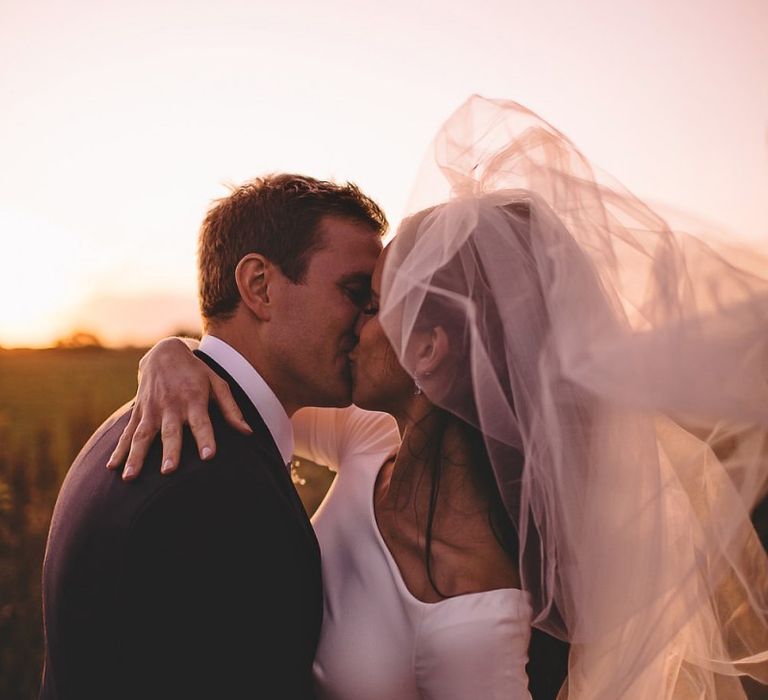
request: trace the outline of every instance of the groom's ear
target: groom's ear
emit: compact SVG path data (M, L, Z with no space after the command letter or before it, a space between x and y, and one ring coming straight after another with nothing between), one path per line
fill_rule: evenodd
M258 319L265 321L270 320L272 311L270 304L269 285L274 273L274 267L268 259L258 253L250 253L240 260L235 271L235 279L242 302Z

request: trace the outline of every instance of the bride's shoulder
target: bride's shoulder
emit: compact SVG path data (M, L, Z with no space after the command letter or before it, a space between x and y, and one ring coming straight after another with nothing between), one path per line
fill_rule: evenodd
M384 413L367 411L354 406L343 408L312 408L299 410L292 419L295 433L297 450L312 459L319 460L332 468L337 468L352 456L365 454L376 455L385 452L393 452L397 450L400 440L396 423L390 415Z
M353 405L342 409L337 409L337 420L345 424L345 432L354 440L356 451L376 452L395 449L400 445L400 435L394 418L386 413L365 410Z

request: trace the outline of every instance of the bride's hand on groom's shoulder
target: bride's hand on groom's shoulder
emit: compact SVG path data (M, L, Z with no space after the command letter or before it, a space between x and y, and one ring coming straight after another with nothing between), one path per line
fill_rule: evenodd
M123 480L131 480L139 474L149 449L157 434L161 435L163 450L161 473L172 473L178 466L184 423L189 425L202 459L210 459L215 453L216 447L213 430L208 412L209 400L216 401L228 423L241 432L250 433L250 429L232 396L228 384L191 352L198 341L176 338L167 338L158 342L141 360L139 366L139 384L132 414L107 465L111 469L116 469L124 463Z

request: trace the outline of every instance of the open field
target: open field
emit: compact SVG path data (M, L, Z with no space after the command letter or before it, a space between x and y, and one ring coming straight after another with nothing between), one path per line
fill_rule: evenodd
M92 432L109 415L132 398L136 387L136 371L143 349L109 350L98 348L44 350L0 350L0 698L8 700L36 698L41 668L43 648L40 607L40 573L50 516L60 484L76 454ZM299 472L306 482L298 488L307 509L312 513L333 479L327 469L303 462Z

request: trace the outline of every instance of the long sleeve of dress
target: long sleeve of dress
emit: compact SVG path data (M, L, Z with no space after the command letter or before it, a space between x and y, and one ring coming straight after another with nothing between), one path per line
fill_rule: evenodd
M295 413L292 419L295 441L296 455L326 466L335 471L352 455L368 451L377 451L383 448L389 448L394 452L399 444L400 439L394 419L388 414L363 410L354 406L343 408L305 408Z

